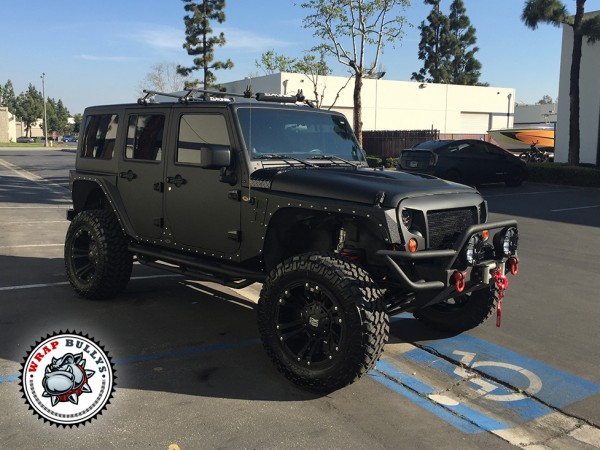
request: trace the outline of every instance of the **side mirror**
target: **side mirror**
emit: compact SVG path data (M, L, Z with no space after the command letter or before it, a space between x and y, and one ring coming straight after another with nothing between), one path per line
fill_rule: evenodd
M221 145L212 145L200 148L200 161L199 163L200 167L207 169L220 169L231 165L231 149L229 146Z

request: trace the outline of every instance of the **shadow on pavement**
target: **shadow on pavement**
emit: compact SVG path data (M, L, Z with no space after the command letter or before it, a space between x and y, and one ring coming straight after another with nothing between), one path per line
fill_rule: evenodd
M67 283L27 289L0 290L0 358L20 364L27 350L47 334L62 330L78 331L88 334L101 342L116 364L117 388L125 388L169 392L187 395L252 400L291 401L311 400L318 397L295 387L281 375L267 357L259 341L253 304L227 290L186 281L181 277L170 276L160 278L132 280L125 292L115 299L108 301L93 301L79 298ZM62 260L0 256L0 269L11 266L28 267L50 274L62 268ZM23 284L18 277L11 277L11 286Z

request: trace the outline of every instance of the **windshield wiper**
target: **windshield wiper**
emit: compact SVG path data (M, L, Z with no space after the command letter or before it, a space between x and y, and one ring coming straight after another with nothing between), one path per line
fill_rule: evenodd
M291 165L288 160L296 161L308 167L318 167L318 165L313 164L304 160L303 160L283 154L263 154L259 155L255 155L253 159L280 159L287 163L287 164Z
M345 159L342 158L336 155L317 155L319 156L315 156L308 158L313 160L320 159L325 159L335 163L335 161L339 161L351 166L356 170L358 170L358 167L362 166L361 165L360 163L354 163Z

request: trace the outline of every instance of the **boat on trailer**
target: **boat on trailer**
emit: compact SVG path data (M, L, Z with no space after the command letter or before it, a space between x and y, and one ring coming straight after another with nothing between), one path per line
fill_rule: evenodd
M554 148L555 128L552 124L550 126L514 128L509 128L493 130L489 130L488 134L497 145L511 151L528 149L533 145L540 149L552 152Z

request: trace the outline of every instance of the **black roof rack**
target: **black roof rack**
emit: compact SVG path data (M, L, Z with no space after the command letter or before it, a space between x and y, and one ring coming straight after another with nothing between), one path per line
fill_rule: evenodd
M305 98L301 89L294 95L284 95L273 93L258 93L254 94L249 85L243 94L205 90L193 88L185 90L184 93L167 93L151 90L143 90L144 96L139 98L137 103L141 105L145 105L149 103L151 98L156 95L174 98L178 99L179 102L187 104L192 102L203 101L235 101L235 98L239 98L252 99L263 102L286 103L304 103L314 108L313 102ZM202 94L200 97L194 94Z

